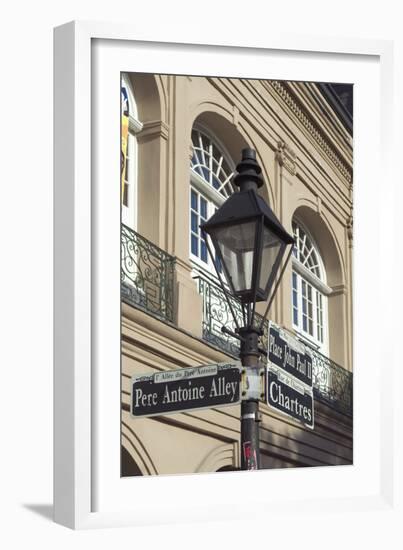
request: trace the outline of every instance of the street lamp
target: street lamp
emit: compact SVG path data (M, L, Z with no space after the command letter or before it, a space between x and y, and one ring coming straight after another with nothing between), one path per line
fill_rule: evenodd
M248 148L242 150L242 160L237 166L237 173L233 180L240 190L232 194L210 219L200 225L203 234L221 286L233 317L236 328L235 334L224 326L222 331L239 339L241 343L240 356L246 381L247 394L241 404L241 470L259 469L260 464L259 447L259 399L260 395L259 376L259 338L263 333L263 325L291 253L294 239L284 228L264 199L258 195L257 191L263 184L261 169L256 160L256 150ZM230 294L239 300L242 308L243 323L241 327L232 307ZM256 302L267 300L268 304L264 315L257 324L255 314ZM288 246L289 248L286 260L282 262ZM210 237L214 253L209 243Z

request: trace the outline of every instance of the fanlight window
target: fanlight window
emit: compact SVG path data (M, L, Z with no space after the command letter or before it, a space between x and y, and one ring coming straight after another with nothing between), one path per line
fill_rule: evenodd
M311 343L315 344L319 350L326 353L327 349L327 297L324 291L326 284L325 272L319 250L305 229L298 223L294 221L292 225L295 243L293 251L292 290L292 315L294 328Z
M212 187L225 198L229 197L234 191L232 180L233 172L219 147L208 136L197 130L192 130L192 149L193 151L191 163L191 170L205 181L208 185Z
M190 237L189 246L191 258L197 266L215 275L215 269L213 263L207 252L207 246L199 228L199 224L210 218L221 205L234 191L232 180L234 171L231 167L231 161L217 142L198 129L193 129L192 134L192 155L190 175ZM218 268L221 272L221 267L216 258Z
M302 228L293 221L293 232L296 243L293 250L293 255L299 262L320 279L322 278L321 273L319 257L315 247L310 238Z
M125 116L130 117L135 120L138 120L138 114L136 102L134 96L133 89L128 76L123 73L121 81L121 111Z
M136 134L142 129L142 125L137 118L137 108L133 91L130 81L127 75L123 74L121 81L121 192L122 214L122 222L134 230L137 224L137 179L138 161L137 157L138 153Z

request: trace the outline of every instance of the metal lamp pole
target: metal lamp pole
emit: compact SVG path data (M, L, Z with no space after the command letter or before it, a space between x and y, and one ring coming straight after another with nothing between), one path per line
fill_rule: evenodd
M241 470L260 470L259 421L260 423L259 406L260 390L259 383L260 378L259 371L259 337L263 332L252 326L255 312L256 294L255 290L252 301L244 305L248 311L247 317L248 325L239 328L238 332L240 340L240 356L243 374L246 382L246 398L241 401ZM238 173L233 180L242 192L249 190L257 191L258 187L263 184L259 166L250 166L250 159L256 160L255 150L245 149L242 152L242 159L237 167Z
M241 401L241 470L251 470L260 469L259 422L259 394L254 398L249 398ZM258 346L259 330L248 327L241 327L239 331L241 342L240 357L243 368L243 373L249 383L253 380L259 381L260 377L259 370L259 353ZM257 390L259 393L259 386Z
M263 396L262 377L264 373L259 363L260 354L264 351L259 346L259 337L263 333L261 329L250 326L240 327L235 333L223 326L221 330L224 333L240 340L240 352L239 354L242 366L242 386L243 388L241 404L241 470L255 470L260 469L259 423L260 422L259 401Z
M245 148L242 152L242 157L233 180L239 191L232 194L210 218L200 226L204 238L221 286L236 326L235 333L225 327L221 327L223 332L240 340L240 355L244 390L241 403L241 469L246 470L260 469L259 436L259 400L263 397L259 359L261 351L259 347L259 338L263 332L263 325L293 248L290 248L285 263L283 260L287 247L294 243L293 237L287 232L263 198L258 195L257 191L263 184L262 170L257 161L255 149ZM265 313L256 324L256 303L268 301ZM231 297L240 301L243 321L240 327L239 318L231 304ZM209 243L209 238L213 247L215 254Z

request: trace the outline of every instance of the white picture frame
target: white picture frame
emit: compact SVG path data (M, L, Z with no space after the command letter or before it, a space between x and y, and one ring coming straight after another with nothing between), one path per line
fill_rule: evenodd
M392 273L379 267L392 255L393 241L382 237L393 232L392 218L394 185L389 166L392 112L393 44L387 41L277 35L257 36L253 42L239 37L232 43L192 44L191 36L173 40L171 36L153 36L130 25L106 23L74 22L55 28L54 55L55 87L55 280L54 508L55 521L72 528L84 528L233 519L250 519L272 514L298 514L303 503L309 502L311 512L318 513L325 506L338 512L347 509L361 511L393 510L394 487L392 418L395 404L388 391L396 360L392 348L382 350L369 319L370 307L365 301L366 293L372 292L372 307L379 312L389 312L391 291L379 292L379 288L393 288ZM355 177L357 209L356 241L362 244L374 211L380 215L373 225L375 247L357 250L356 277L363 273L371 251L374 268L354 289L355 323L354 387L355 391L354 428L354 466L220 474L197 476L170 476L130 480L131 486L122 487L118 480L119 471L109 474L120 459L112 453L121 433L113 417L120 394L109 401L105 394L119 387L119 362L108 380L96 377L99 366L115 364L120 352L120 302L116 300L119 282L110 285L119 269L119 260L108 269L104 257L118 258L116 224L119 202L94 189L94 175L105 177L114 173L117 155L101 173L93 152L97 147L106 148L105 127L94 128L94 115L102 98L93 99L92 79L97 78L96 70L109 71L186 72L190 53L195 74L201 74L221 56L232 76L266 77L317 80L319 74L335 74L343 65L350 65L350 75L359 64L362 69L352 79L358 92L355 96L355 128L361 129L370 108L375 109L367 136L358 130L355 146ZM376 185L381 173L385 200L380 206L377 202ZM247 509L240 503L252 494L257 505ZM372 86L365 99L359 89L364 84ZM236 61L242 57L248 60L248 71ZM170 50L165 64L160 60L163 49ZM363 157L371 151L371 167L366 166ZM368 196L363 199L362 187L364 180ZM373 342L370 350L363 345L369 338ZM134 53L137 47L144 53L141 59ZM117 140L116 125L109 139ZM133 483L137 483L136 498L133 502ZM270 71L263 63L271 57ZM110 220L112 225L103 226L100 221ZM266 482L270 493L261 490ZM103 250L98 246L102 236Z

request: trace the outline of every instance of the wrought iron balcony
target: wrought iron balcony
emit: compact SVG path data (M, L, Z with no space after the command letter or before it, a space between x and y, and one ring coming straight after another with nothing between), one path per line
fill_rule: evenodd
M225 326L230 330L235 331L235 324L229 307L224 294L221 288L210 280L201 276L197 276L198 285L198 289L203 298L203 319L202 331L203 339L232 355L238 357L239 353L239 341L231 336L221 332L221 327ZM238 321L239 326L243 325L243 320L241 304L236 298L230 296L231 304ZM262 337L262 344L267 348L268 338L268 324L264 323L264 333ZM260 315L256 315L255 324L259 325L262 318Z
M222 333L220 328L224 325L234 332L235 328L230 309L227 303L223 292L219 286L209 279L198 276L198 289L203 298L203 339L234 357L238 357L239 351L239 341L229 335ZM310 346L312 355L313 369L313 382L315 399L322 401L341 413L352 416L352 374ZM242 324L241 304L236 299L231 297L231 304L238 317L238 323ZM262 346L267 350L268 328L268 320L264 325L264 334L262 338Z
M312 357L313 379L314 394L316 398L326 403L339 412L351 416L353 411L353 378L352 373L348 371L333 361L316 350L311 348Z
M149 313L154 316L163 320L173 322L174 318L174 280L175 258L167 253L122 223L121 230L121 294L122 300Z

